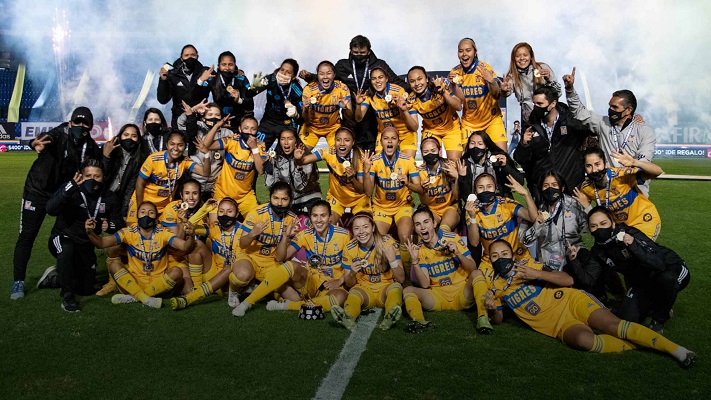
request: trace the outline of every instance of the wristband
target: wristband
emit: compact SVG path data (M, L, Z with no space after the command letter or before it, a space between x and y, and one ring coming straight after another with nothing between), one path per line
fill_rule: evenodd
M468 224L472 225L476 225L477 223L475 218L468 218L467 221Z
M257 148L253 148L252 150L251 148L252 154L259 154L259 149Z
M390 267L393 269L397 268L399 267L399 263L397 259L389 263Z

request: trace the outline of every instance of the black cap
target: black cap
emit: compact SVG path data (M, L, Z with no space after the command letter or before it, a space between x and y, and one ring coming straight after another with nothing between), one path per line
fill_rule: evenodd
M73 112L71 116L71 121L74 122L78 119L83 119L87 124L90 129L93 127L93 115L89 108L82 106L76 108Z

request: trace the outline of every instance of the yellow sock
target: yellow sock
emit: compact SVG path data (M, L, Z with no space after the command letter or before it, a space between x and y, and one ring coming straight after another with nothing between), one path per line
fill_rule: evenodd
M192 304L199 300L207 297L212 294L213 290L212 284L208 281L195 288L196 289L192 291L185 296L188 305Z
M661 335L639 324L624 320L622 320L618 326L618 337L621 339L627 340L641 346L647 347L673 355L674 353L680 346Z
M351 291L353 292L349 292L348 296L344 305L344 309L346 313L354 319L355 319L360 315L361 309L363 303L363 299L360 293L356 291Z
M403 295L404 299L405 307L412 320L421 322L425 321L421 303L419 299L416 294L412 293L408 293Z
M447 225L445 224L441 224L440 226L440 230L442 230L444 232L451 232L451 228Z
M488 289L488 286L484 277L481 275L475 277L472 282L473 292L477 309L477 313L478 317L485 316L488 314L485 304L485 294Z
M610 335L603 334L599 335L595 335L593 347L588 351L596 353L605 353L618 352L635 349L636 347L635 345L629 342Z
M143 303L149 296L143 291L129 271L124 268L122 268L114 274L114 278L116 281L118 286L125 290L128 293Z
M317 305L322 306L324 311L327 312L331 311L332 304L338 304L334 296L322 295L311 299L311 302ZM303 301L292 301L287 304L287 310L297 311L307 302Z
M163 293L174 288L177 283L165 273L159 277L155 279L151 282L150 287L146 290L146 294L150 296L155 296L159 294Z
M253 304L280 288L284 284L293 276L293 268L290 262L286 262L266 274L264 279L244 301Z
M406 272L410 272L409 271L411 264L411 256L407 248L404 244L400 244L400 250L401 260L404 267L406 267ZM406 279L409 279L409 274L406 274Z
M249 284L249 281L246 282L242 281L233 274L235 273L230 273L229 276L229 286L230 290L234 292L238 291Z
M203 267L200 263L200 265L196 264L189 264L189 270L192 282L193 282L193 287L196 288L202 284L203 282Z
M385 313L391 310L395 306L401 306L403 301L402 288L400 284L396 282L391 285L387 290L385 304L384 303Z

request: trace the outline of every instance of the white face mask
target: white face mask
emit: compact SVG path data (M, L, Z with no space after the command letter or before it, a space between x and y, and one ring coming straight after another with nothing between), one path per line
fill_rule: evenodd
M277 83L280 85L284 85L288 84L291 80L291 78L287 75L280 72L277 72L276 77Z

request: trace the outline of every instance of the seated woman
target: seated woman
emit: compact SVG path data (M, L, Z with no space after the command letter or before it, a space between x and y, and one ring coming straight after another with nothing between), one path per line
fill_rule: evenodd
M355 144L355 135L349 128L341 127L336 131L336 148L320 149L311 154L306 154L305 149L295 151L294 156L296 165L314 164L318 161L325 161L329 171L329 185L326 200L331 205L331 224L336 225L341 217L345 212L346 208L350 208L353 214L363 211L372 212L370 197L365 194L363 164L364 160L370 157L369 153L363 154Z
M603 206L612 212L616 223L623 223L629 226L637 228L650 238L656 241L661 229L661 219L654 204L649 199L638 187L638 183L657 177L663 173L660 167L650 162L636 159L625 153L615 153L611 155L624 167L609 167L606 161L604 152L599 148L590 148L585 151L584 161L587 177L579 190L574 188L574 193L581 204L588 212L591 208L590 203L594 199L597 206Z
M350 238L348 231L330 224L330 207L326 201L320 200L313 204L309 216L312 228L300 231L297 223L290 225L282 236L275 254L276 261L283 264L265 275L264 280L244 301L253 304L274 291L278 293L286 300L281 302L272 300L267 305L267 310L299 310L301 306L309 302L323 307L323 311L330 311L332 305L343 305L347 295L344 285L344 271L342 265L342 254ZM301 248L305 249L306 263L291 259Z
M294 196L292 203L292 212L304 212L308 210L313 202L320 200L322 196L319 181L319 174L317 166L311 163L303 164L297 164L296 155L301 159L306 155L310 155L310 151L306 149L296 133L290 129L284 129L279 136L273 156L264 163L265 183L268 188L278 181L287 182L292 188Z
M97 222L89 218L84 225L90 241L99 249L122 244L126 246L128 257L128 268L124 267L122 263L112 263L108 267L121 291L128 294L117 294L112 297L112 304L122 304L140 302L152 308L161 308L162 300L154 296L172 290L177 284L181 283L183 275L180 268L169 265L167 254L168 246L186 252L191 252L195 245L192 235L192 225L187 223L184 229L187 236L185 240L179 238L169 231L157 226L158 211L156 206L150 202L144 202L139 206L137 215L138 224L121 229L112 236L99 237L95 232Z
M657 333L637 323L620 319L599 303L595 297L583 291L567 287L574 281L566 272L553 271L530 259L523 260L516 257L510 243L504 240L497 240L488 247L495 272L493 286L490 293L490 299L500 299L518 316L520 320L535 330L548 336L560 339L569 346L597 353L618 352L643 347L654 349L671 355L685 368L691 367L696 358L695 353L674 343ZM595 334L593 330L602 331L602 334Z
M588 223L595 242L592 249L592 263L606 266L623 275L628 286L628 291L617 312L618 317L634 322L642 323L647 316L651 316L650 328L662 334L665 322L670 318L672 307L679 292L687 286L690 280L690 274L685 262L672 250L655 243L641 230L615 221L614 214L609 209L599 206L592 209L588 215Z
M422 141L420 146L424 163L418 168L423 192L420 196L421 203L427 205L434 216L436 226L445 231L451 231L459 222L458 202L459 198L459 186L457 180L459 176L456 166L455 161L442 159L439 154L441 149L439 141L435 136L426 136Z
M425 321L422 308L432 311L453 310L462 310L470 308L475 303L473 285L483 285L483 292L487 289L483 277L462 238L455 233L436 229L434 213L426 206L422 204L413 214L415 231L421 239L417 244L407 241L407 247L412 259L412 270L420 287L409 286L404 289L403 296L406 309L413 321L407 327L408 332L417 332L430 327L429 322Z
M342 264L345 271L345 284L351 288L344 306L332 305L331 312L335 320L351 331L356 328L356 320L360 314L362 309L369 309L375 307L385 307L385 316L380 325L380 329L387 330L402 316L402 283L405 278L405 274L396 243L390 236L384 236L377 232L371 213L358 213L353 217L351 230L354 238L346 246L343 256Z
M286 229L290 226L298 222L296 215L289 211L293 196L291 188L286 182L275 182L270 189L270 199L269 203L261 205L254 210L248 213L237 234L241 251L237 255L229 278L231 291L237 291L246 286L254 279L260 282L264 281L269 273L279 268L281 264L276 261L275 256L276 249ZM232 314L241 318L253 305L250 298L247 298L233 309Z

